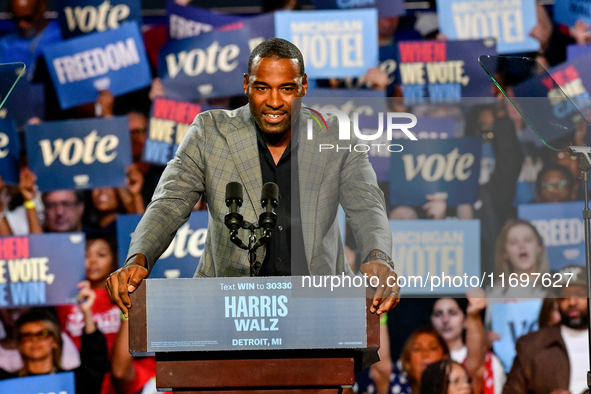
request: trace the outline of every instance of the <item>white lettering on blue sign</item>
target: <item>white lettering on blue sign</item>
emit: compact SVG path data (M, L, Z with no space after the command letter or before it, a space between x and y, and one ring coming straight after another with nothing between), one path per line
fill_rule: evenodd
M119 4L113 7L108 0L105 0L102 4L97 7L90 5L83 7L78 6L74 8L65 6L64 11L69 31L73 31L77 28L82 32L87 33L95 30L101 32L110 29L117 29L119 26L119 22L123 20L129 16L131 11L129 6L125 4Z
M200 75L204 71L208 74L214 74L219 70L226 73L234 70L238 65L238 60L236 60L240 53L240 49L239 45L231 44L221 47L216 40L205 50L198 48L188 51L182 51L177 54L172 53L166 56L166 60L168 73L171 79L176 77L182 69L187 76L191 77Z
M532 220L532 224L536 227L546 246L558 246L577 245L584 242L584 225L582 220L577 218L570 218L566 219L534 220Z
M10 141L8 135L0 132L0 159L5 158L9 153L9 149L5 147L7 147Z
M456 148L446 155L438 154L429 155L423 154L416 156L416 166L414 156L410 154L402 156L405 172L406 180L411 181L420 173L423 179L428 182L436 182L442 178L448 182L456 179L460 181L464 181L468 179L472 172L471 167L475 161L474 155L470 153L466 153L462 155L458 154L459 149Z
M60 84L84 80L105 74L110 71L115 71L140 63L140 59L137 47L133 38L128 38L125 42L119 41L115 43L109 44L104 48L95 48L69 56L65 56L53 59L53 65Z
M49 139L40 140L39 144L41 148L44 166L48 167L59 157L60 162L66 166L72 166L77 164L81 161L85 164L91 164L96 160L101 163L108 163L114 160L117 155L115 149L119 144L119 138L115 135L107 135L103 137L98 137L95 129L83 139L72 137L65 140L59 138L53 141L53 148L52 143Z
M171 13L169 20L170 30L169 34L172 39L181 39L200 35L202 33L210 32L213 30L213 26L205 23L193 21Z
M188 254L196 258L200 258L203 252L203 246L205 243L207 232L207 228L203 228L195 230L191 230L189 223L185 223L177 232L175 237L169 246L161 256L160 259L165 259L172 255L176 258L183 258Z

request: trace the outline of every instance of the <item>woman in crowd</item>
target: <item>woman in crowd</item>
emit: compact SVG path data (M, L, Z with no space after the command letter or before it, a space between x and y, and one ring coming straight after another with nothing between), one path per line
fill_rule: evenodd
M481 313L486 306L485 295L470 291L468 299L441 298L435 302L431 316L431 321L436 330L440 333L445 340L450 350L450 358L456 362L462 364L471 378L475 380L475 392L487 394L501 394L505 380L505 374L501 363L491 351L487 352L486 336L482 322Z
M538 325L539 329L558 325L561 321L561 317L558 305L557 298L548 297L543 300L540 311L538 319Z
M434 363L427 367L422 376L421 383L421 389L420 394L472 394L470 382L471 381L465 368L457 362L449 359L445 359Z
M437 331L430 327L416 329L406 342L400 359L397 363L392 363L392 371L390 375L390 386L388 392L403 394L420 393L421 379L421 375L428 365L439 360L449 358L449 350L445 341ZM353 392L361 394L376 392L376 384L368 369L357 375Z
M16 373L10 373L0 368L0 379L48 374L65 372L60 362L63 344L57 319L45 309L33 309L22 314L17 321L16 325L18 349L23 361L23 367ZM110 365L108 361L105 337L97 328L92 315L92 309L96 296L90 287L90 283L85 281L79 285L79 307L83 314L84 322L83 332L81 336L81 365L74 370L76 393L96 394L100 392L101 383L105 374L109 369Z
M121 325L120 309L112 303L105 285L109 275L118 268L117 249L114 237L107 235L88 235L86 241L86 257L85 261L86 275L86 280L90 285L91 290L96 298L91 311L94 321L106 338L109 358L111 358L115 341ZM72 339L80 350L84 324L84 315L79 305L66 305L57 307L61 327ZM102 393L112 392L110 379L106 379Z
M497 243L495 258L494 285L488 289L489 302L499 302L498 298L533 298L542 299L547 293L542 285L542 275L549 273L549 262L543 241L537 230L529 221L521 219L509 219L501 231ZM516 278L519 286L510 286L509 278Z

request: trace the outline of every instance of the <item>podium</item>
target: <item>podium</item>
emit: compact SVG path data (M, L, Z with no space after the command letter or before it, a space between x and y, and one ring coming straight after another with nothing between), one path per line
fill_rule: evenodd
M353 385L356 372L379 360L379 316L369 313L371 288L350 286L331 288L330 279L327 286L314 287L311 277L167 279L146 279L131 296L132 306L129 312L129 350L134 356L156 355L156 385L159 391L171 391L183 393L323 393L338 393L345 387Z

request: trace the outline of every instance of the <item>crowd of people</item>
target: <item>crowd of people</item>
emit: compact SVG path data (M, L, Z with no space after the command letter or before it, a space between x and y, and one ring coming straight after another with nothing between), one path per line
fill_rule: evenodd
M58 22L45 18L46 0L11 0L10 8L17 30L0 38L0 62L24 62L29 70L22 83L45 83L45 111L19 125L20 133L28 125L52 120L127 115L134 163L126 169L126 187L85 190L58 190L39 193L35 176L27 165L26 154L22 154L19 184L0 183L0 236L84 231L86 238L85 280L79 283L78 303L50 308L0 309L0 379L46 374L74 370L77 393L155 393L155 361L152 357L134 358L128 352L128 322L110 299L104 284L111 273L119 267L116 225L118 214L144 214L164 168L142 161L152 99L167 95L161 81L155 77L151 87L115 98L109 91L99 91L95 102L66 111L59 110L51 82L44 74L42 47L62 40ZM381 361L358 374L354 388L346 389L356 393L493 394L529 393L576 394L587 392L586 373L589 369L587 300L585 267L571 266L562 269L575 274L569 284L552 293L546 287L530 285L524 288L498 287L473 290L453 298L404 298L392 312L381 317ZM551 273L546 246L536 227L526 220L518 219L515 206L520 203L557 203L582 199L577 161L565 152L555 152L532 142L536 136L507 101L499 100L493 104L477 104L462 114L463 136L477 135L493 147L494 165L481 179L476 203L451 207L438 195L428 195L422 206L389 206L390 220L480 219L481 231L481 271L525 275ZM508 374L491 345L501 337L492 328L491 305L529 299L543 299L536 330L517 339L514 360ZM541 50L529 55L548 68L566 62L566 45L591 43L591 28L580 20L572 29L553 22L548 8L538 4L538 24L529 34L540 42ZM402 40L447 39L439 33L435 19L409 13L405 16L379 17L379 46L394 45ZM317 80L317 86L380 90L391 96L404 96L399 81L392 82L384 70L376 67L360 78ZM203 100L203 104L232 109L246 104L244 96ZM346 256L354 271L358 272L361 259L353 239L347 237ZM264 2L265 12L298 7L297 1ZM530 192L516 196L518 183L529 180ZM145 26L144 35L162 33L158 26ZM390 185L381 184L388 205ZM199 201L194 210L207 209L203 201ZM453 110L443 108L444 117Z

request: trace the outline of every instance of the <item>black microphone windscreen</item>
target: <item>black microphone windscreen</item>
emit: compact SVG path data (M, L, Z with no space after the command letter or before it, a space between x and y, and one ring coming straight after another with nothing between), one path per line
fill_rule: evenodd
M279 198L279 190L278 186L274 183L270 182L264 184L262 189L261 196L261 201L263 200L267 200L271 199L277 201Z
M243 188L241 184L237 182L231 182L226 185L226 201L227 201L231 199L236 199L243 200Z

